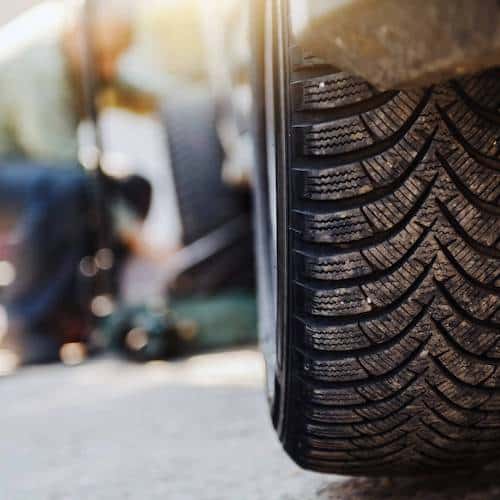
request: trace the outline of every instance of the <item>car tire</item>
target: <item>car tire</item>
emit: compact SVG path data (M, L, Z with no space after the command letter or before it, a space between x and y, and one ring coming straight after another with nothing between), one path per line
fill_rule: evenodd
M273 422L287 452L299 465L316 471L354 475L397 475L466 469L489 462L500 456L500 112L500 76L497 68L427 88L379 92L362 79L327 66L310 54L303 53L290 34L286 0L258 6L255 16L263 39L255 50L257 110L265 110L258 127L260 153L257 204L261 333L266 355ZM267 121L267 140L261 127Z
M183 232L182 244L188 246L233 221L248 214L250 219L251 210L248 191L236 189L226 184L222 177L223 152L216 130L216 103L208 87L195 84L184 83L182 87L171 89L163 106L163 117L168 137L168 148ZM250 288L254 287L253 242L252 227L249 223L246 232L237 237L227 248L222 249L205 261L184 272L177 280L173 288L174 293L184 296L188 296L194 293L210 294L228 287L243 288Z

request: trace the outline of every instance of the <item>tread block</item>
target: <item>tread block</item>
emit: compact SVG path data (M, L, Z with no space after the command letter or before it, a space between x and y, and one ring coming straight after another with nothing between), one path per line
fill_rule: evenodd
M337 73L324 76L320 76L303 81L299 81L294 83L296 90L296 102L295 109L302 111L309 110L318 110L331 109L359 102L368 99L374 95L374 92L364 79L356 77L344 72Z

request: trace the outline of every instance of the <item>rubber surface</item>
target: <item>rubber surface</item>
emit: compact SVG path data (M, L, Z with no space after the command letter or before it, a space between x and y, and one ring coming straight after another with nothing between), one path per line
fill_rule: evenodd
M290 189L287 209L289 220L288 330L284 332L290 354L284 439L285 448L300 465L320 471L350 474L399 474L468 468L500 456L500 160L500 73L495 70L424 90L379 93L362 80L300 56L292 48L285 53L291 62L286 86L290 140L287 155Z
M169 139L168 144L184 232L183 244L190 244L234 218L244 210L244 203L240 194L223 183L222 176L223 153L217 134L215 125L216 117L215 103L208 88L184 85L182 89L172 90L165 100L164 109L164 117Z
M248 193L236 190L225 184L222 178L223 153L216 130L216 109L215 102L208 88L195 85L183 85L183 88L172 89L165 100L163 115L168 135L168 145L176 191L183 228L183 245L189 245L234 219L250 211ZM177 281L174 287L177 294L190 295L194 293L213 293L229 286L237 288L253 288L253 252L252 229L249 224L247 235L234 242L231 246L184 273Z

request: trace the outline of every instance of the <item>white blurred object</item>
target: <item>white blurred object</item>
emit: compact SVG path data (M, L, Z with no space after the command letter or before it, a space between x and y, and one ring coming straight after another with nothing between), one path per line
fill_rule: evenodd
M9 326L8 314L6 309L4 306L0 305L0 341L1 341L3 337L7 334Z
M249 1L238 2L225 0L219 7L220 11L217 18L210 15L213 9L212 3L199 0L200 16L205 42L205 62L212 90L215 97L218 109L217 129L224 153L223 177L226 182L234 186L251 185L252 171L255 160L250 126L252 107L252 99L249 73L251 54L249 38Z
M155 248L165 251L178 248L182 241L182 227L175 189L175 185L170 166L169 157L167 151L167 134L161 122L153 116L140 115L123 109L110 108L103 111L101 118L101 126L103 146L107 156L128 158L129 172L142 176L152 185L152 200L150 210L142 229L145 242Z
M18 367L20 363L19 356L15 352L5 349L0 349L0 376L4 376L12 374Z
M74 11L71 7L75 2L46 2L29 10L4 26L0 28L0 154L27 157L33 160L66 161L74 161L77 157L77 143L75 135L76 121L73 96L72 83L68 75L65 55L61 41L68 16Z
M16 270L14 266L11 262L7 261L0 261L0 287L6 287L12 284L16 277Z
M133 351L139 351L145 347L146 347L149 341L149 336L147 331L141 328L134 328L128 332L126 336L125 341L126 345Z
M0 28L0 62L11 57L35 43L39 43L41 39L54 41L59 37L65 21L69 6L75 2L68 2L66 6L63 1L45 1L28 9ZM0 11L6 8L2 5ZM31 4L37 3L32 1Z
M104 318L112 314L115 308L115 304L112 296L108 295L99 295L94 297L91 303L91 310L94 315L99 318Z
M154 47L153 40L149 40L142 37L134 42L134 43L119 60L118 67L118 79L123 85L139 92L148 93L157 98L163 97L166 93L171 80L164 68L162 68L161 61Z
M71 343L67 343L62 346L59 352L60 358L63 363L68 366L76 366L82 363L87 357L87 349L84 343L77 342L73 342Z

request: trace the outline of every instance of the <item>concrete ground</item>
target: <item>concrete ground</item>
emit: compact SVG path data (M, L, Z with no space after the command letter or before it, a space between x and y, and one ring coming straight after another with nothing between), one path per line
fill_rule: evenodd
M0 499L13 500L114 499L211 500L290 500L469 499L500 499L500 473L496 470L461 478L421 479L400 481L353 479L319 475L301 471L282 453L271 428L262 391L263 371L259 354L253 350L242 350L197 356L176 363L156 362L141 365L110 358L93 360L75 368L54 365L25 369L10 377L0 380Z

